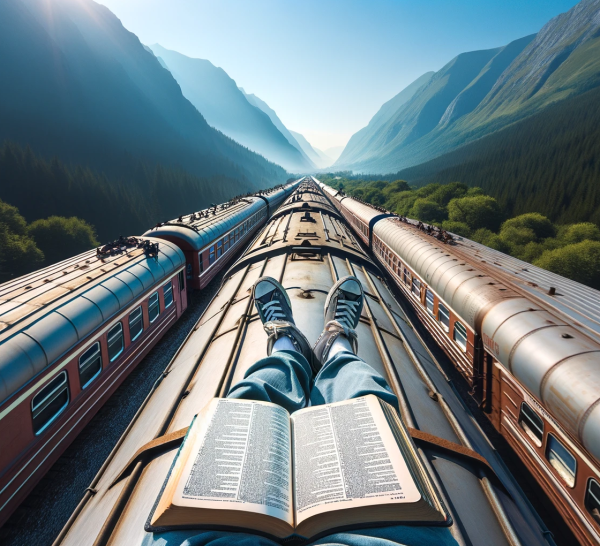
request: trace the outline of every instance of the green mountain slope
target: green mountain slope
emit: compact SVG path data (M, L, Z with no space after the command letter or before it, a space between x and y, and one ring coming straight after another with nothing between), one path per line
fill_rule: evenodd
M111 174L122 172L124 164L131 165L141 161L184 169L197 177L224 176L236 182L230 190L233 194L274 184L286 178L284 170L237 144L208 125L203 117L183 95L177 82L107 8L88 0L63 0L56 2L41 0L1 0L0 15L0 140L9 139L30 147L45 157L56 155L68 163L80 164Z
M530 212L539 212L559 223L590 221L600 225L600 107L600 87L555 104L536 114L497 132L423 164L399 172L394 176L420 186L433 182L446 183L457 181L483 188L485 192L497 198L506 215L512 216Z

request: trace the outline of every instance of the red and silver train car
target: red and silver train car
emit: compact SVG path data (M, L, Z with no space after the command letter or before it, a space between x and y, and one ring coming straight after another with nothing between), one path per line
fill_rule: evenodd
M582 544L600 544L600 292L550 273L468 240L456 236L447 244L418 228L416 223L385 215L368 205L335 193L331 201L345 217L354 216L353 226L413 306L422 322L472 387L473 394L494 425L508 441L541 485Z
M184 251L186 261L186 276L189 289L203 289L221 269L236 255L273 213L300 182L301 180L249 196L235 199L227 203L209 208L159 225L143 234L173 242Z
M131 371L187 308L184 271L185 261L183 252L172 243L150 239L127 238L0 285L0 526Z

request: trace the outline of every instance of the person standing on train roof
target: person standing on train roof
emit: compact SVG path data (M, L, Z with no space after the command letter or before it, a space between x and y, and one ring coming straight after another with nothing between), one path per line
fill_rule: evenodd
M356 277L348 276L339 280L330 290L325 303L325 327L313 348L295 324L290 300L283 286L272 277L261 277L253 285L253 296L255 305L268 337L267 344L267 357L258 361L247 370L243 379L231 388L226 397L262 401L278 404L291 413L305 407L337 402L372 394L377 396L398 410L398 400L384 378L372 367L357 356L358 340L356 330L363 309L364 295L360 281ZM459 546L447 527L396 525L335 533L310 543L311 545L336 546ZM220 531L171 531L156 535L144 544L155 544L191 546L223 546L231 544L246 546L278 546L277 542L258 535Z

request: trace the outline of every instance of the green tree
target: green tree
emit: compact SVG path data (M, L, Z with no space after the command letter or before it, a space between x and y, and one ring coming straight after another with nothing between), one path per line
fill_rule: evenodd
M446 219L447 215L446 208L432 200L423 198L420 198L415 201L410 213L411 218L412 217L428 223L437 222L441 222Z
M452 199L463 197L466 195L469 189L466 185L459 182L453 182L441 186L428 196L432 200L443 206L447 206Z
M48 264L54 263L88 250L99 245L93 227L82 219L75 217L68 218L56 216L52 216L47 219L36 220L28 227L28 232L43 251Z
M482 228L486 228L496 232L499 227L502 219L501 211L497 201L492 197L481 195L476 196L459 198L451 200L448 205L448 216L449 220L467 224L473 230L477 230Z
M446 230L461 236L467 238L471 237L471 230L468 225L462 222L451 221L447 220L442 223L442 228Z
M501 233L507 230L510 232L516 230L529 230L533 233L534 237L532 240L538 241L550 237L554 237L556 234L556 228L548 218L538 213L533 212L520 215L505 221L502 225L501 229Z
M5 281L12 277L23 274L36 268L44 260L44 254L36 245L34 240L27 234L25 219L20 215L17 208L0 201L0 281Z
M534 265L589 286L596 289L600 289L600 241L591 241L587 240L574 244L568 245L564 247L544 252L539 259L534 261Z
M597 225L587 222L585 223L579 223L566 226L560 230L559 237L562 242L566 244L573 244L581 242L585 240L600 241L600 229Z
M481 228L472 233L472 240L501 252L509 253L510 249L506 243L499 235L486 228Z

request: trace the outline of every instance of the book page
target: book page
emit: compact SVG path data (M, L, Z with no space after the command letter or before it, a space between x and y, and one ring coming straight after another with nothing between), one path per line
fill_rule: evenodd
M289 415L283 408L269 403L229 399L218 399L215 403L196 439L196 443L184 468L174 495L174 503L181 506L226 510L244 510L272 516L293 524L291 469L291 440Z
M420 501L421 497L375 396L368 396L348 401L301 410L292 415L296 525L313 515L327 511L385 503L407 503Z

